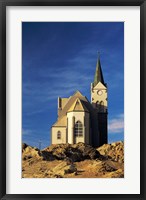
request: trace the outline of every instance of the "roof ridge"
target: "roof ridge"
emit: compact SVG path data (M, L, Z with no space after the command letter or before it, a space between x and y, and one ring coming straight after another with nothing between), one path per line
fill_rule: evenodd
M72 95L75 96L77 95L75 94L80 94L80 96L83 96L81 92L79 90L75 90L77 91Z

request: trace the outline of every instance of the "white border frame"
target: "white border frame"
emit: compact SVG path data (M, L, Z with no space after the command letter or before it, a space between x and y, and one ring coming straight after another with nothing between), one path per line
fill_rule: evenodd
M129 7L125 6L104 7L97 6L83 7L55 7L33 7L9 6L6 11L6 42L7 40L6 48L7 66L6 64L7 72L6 71L7 79L7 122L6 145L7 149L6 153L7 163L7 178L6 176L7 185L6 194L140 194L140 7L138 6ZM93 179L89 178L85 179L37 179L21 179L21 118L22 120L21 111L21 86L22 82L21 71L21 21L95 21L99 22L108 21L124 21L124 80L124 92L125 128L125 178L121 179L102 179L104 178ZM133 49L133 44L135 48Z

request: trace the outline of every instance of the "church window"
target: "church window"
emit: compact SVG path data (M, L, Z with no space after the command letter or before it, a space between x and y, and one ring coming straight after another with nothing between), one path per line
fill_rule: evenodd
M59 130L57 133L57 139L61 139L61 132Z
M81 122L79 121L78 120L75 124L75 130L74 128L75 136L79 137L83 136L83 126Z

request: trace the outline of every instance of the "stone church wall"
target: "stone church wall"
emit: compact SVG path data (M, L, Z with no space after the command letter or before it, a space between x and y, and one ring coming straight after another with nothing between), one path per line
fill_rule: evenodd
M88 144L89 142L89 129L90 131L89 124L89 113L83 112L79 112L80 111L76 112L71 112L67 113L68 123L68 143L72 144L75 143L81 142L85 143L85 140ZM82 123L83 127L83 136L77 137L75 136L74 132L74 128L75 124L78 120L79 121ZM86 129L85 127L86 124Z
M66 139L67 141L66 134L66 127L52 127L52 144L53 144L67 143L67 142ZM57 137L57 135L60 130L61 136L59 140Z

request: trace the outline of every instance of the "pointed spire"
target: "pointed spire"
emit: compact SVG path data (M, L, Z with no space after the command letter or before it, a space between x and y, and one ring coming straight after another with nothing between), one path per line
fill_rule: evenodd
M94 81L93 85L96 86L98 82L102 82L100 83L104 84L104 81L101 67L100 58L100 54L98 51L98 58L96 66L95 76L94 77Z

